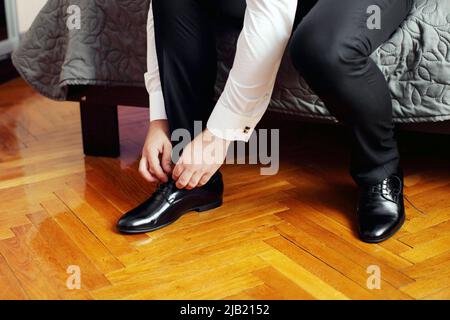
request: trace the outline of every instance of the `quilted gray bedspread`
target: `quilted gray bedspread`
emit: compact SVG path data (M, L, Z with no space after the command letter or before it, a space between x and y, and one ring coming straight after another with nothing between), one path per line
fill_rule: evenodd
M23 77L37 90L44 95L54 99L63 100L67 98L68 86L75 85L144 86L143 79L146 63L146 42L145 27L149 0L49 0L23 38L19 47L13 55L13 62ZM392 93L394 108L394 117L397 122L421 122L450 120L450 0L416 0L414 8L409 17L389 41L380 47L372 56L385 75ZM323 104L294 69L286 53L279 74L270 109L290 115L333 120ZM219 58L219 72L216 90L218 96L225 82L234 53L238 32L231 31L221 35L218 44ZM69 30L66 25L68 6L75 4L81 8L81 29Z

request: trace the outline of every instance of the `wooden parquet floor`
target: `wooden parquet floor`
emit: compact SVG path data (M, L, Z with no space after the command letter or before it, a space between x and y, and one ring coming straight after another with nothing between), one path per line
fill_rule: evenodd
M81 144L79 112L77 104L51 101L34 93L21 79L0 85L0 299L326 299L450 299L450 181L448 137L419 139L420 135L402 138L407 197L414 206L407 202L407 221L403 229L386 243L373 245L360 242L355 232L354 210L356 195L354 184L347 175L348 147L339 128L333 126L296 124L290 127L283 123L280 173L274 176L261 176L257 165L229 165L223 169L226 186L224 206L207 214L190 213L171 226L150 234L124 237L114 231L115 222L122 214L150 195L155 187L140 178L136 168L147 126L147 109L120 107L122 156L117 159L84 157ZM66 285L69 266L79 266L81 274L81 289L70 291ZM368 289L368 266L378 266L381 273L381 289Z

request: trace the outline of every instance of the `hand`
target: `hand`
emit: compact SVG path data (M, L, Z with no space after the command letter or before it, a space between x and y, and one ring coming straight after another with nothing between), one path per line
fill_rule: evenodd
M139 166L139 173L149 182L167 182L172 170L172 161L171 157L172 151L172 145L169 136L168 120L156 120L151 122L142 152L142 157Z
M181 189L185 188L189 190L205 185L224 162L229 146L231 142L215 136L207 129L206 129L184 148L183 152L173 171L172 176L176 183L177 188Z

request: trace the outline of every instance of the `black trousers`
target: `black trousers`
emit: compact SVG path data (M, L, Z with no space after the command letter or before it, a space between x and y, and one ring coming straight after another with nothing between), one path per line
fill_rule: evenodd
M388 39L404 20L411 8L413 0L299 0L295 26L289 48L294 65L331 112L350 129L353 142L352 158L350 171L355 181L361 185L376 183L395 172L399 165L399 157L392 119L392 105L390 93L385 78L370 56L375 49ZM228 15L230 20L243 21L246 0L153 0L156 44L163 92L170 129L185 128L193 132L193 125L195 120L206 122L214 106L213 95L217 64L215 40L215 23ZM380 8L380 29L369 29L367 23L369 16L368 7L374 5Z

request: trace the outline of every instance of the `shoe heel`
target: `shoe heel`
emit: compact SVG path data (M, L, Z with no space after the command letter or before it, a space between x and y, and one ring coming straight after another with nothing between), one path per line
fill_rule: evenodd
M220 200L203 206L201 206L195 209L195 211L199 212L203 212L211 210L219 207L222 206L223 202L224 201Z

